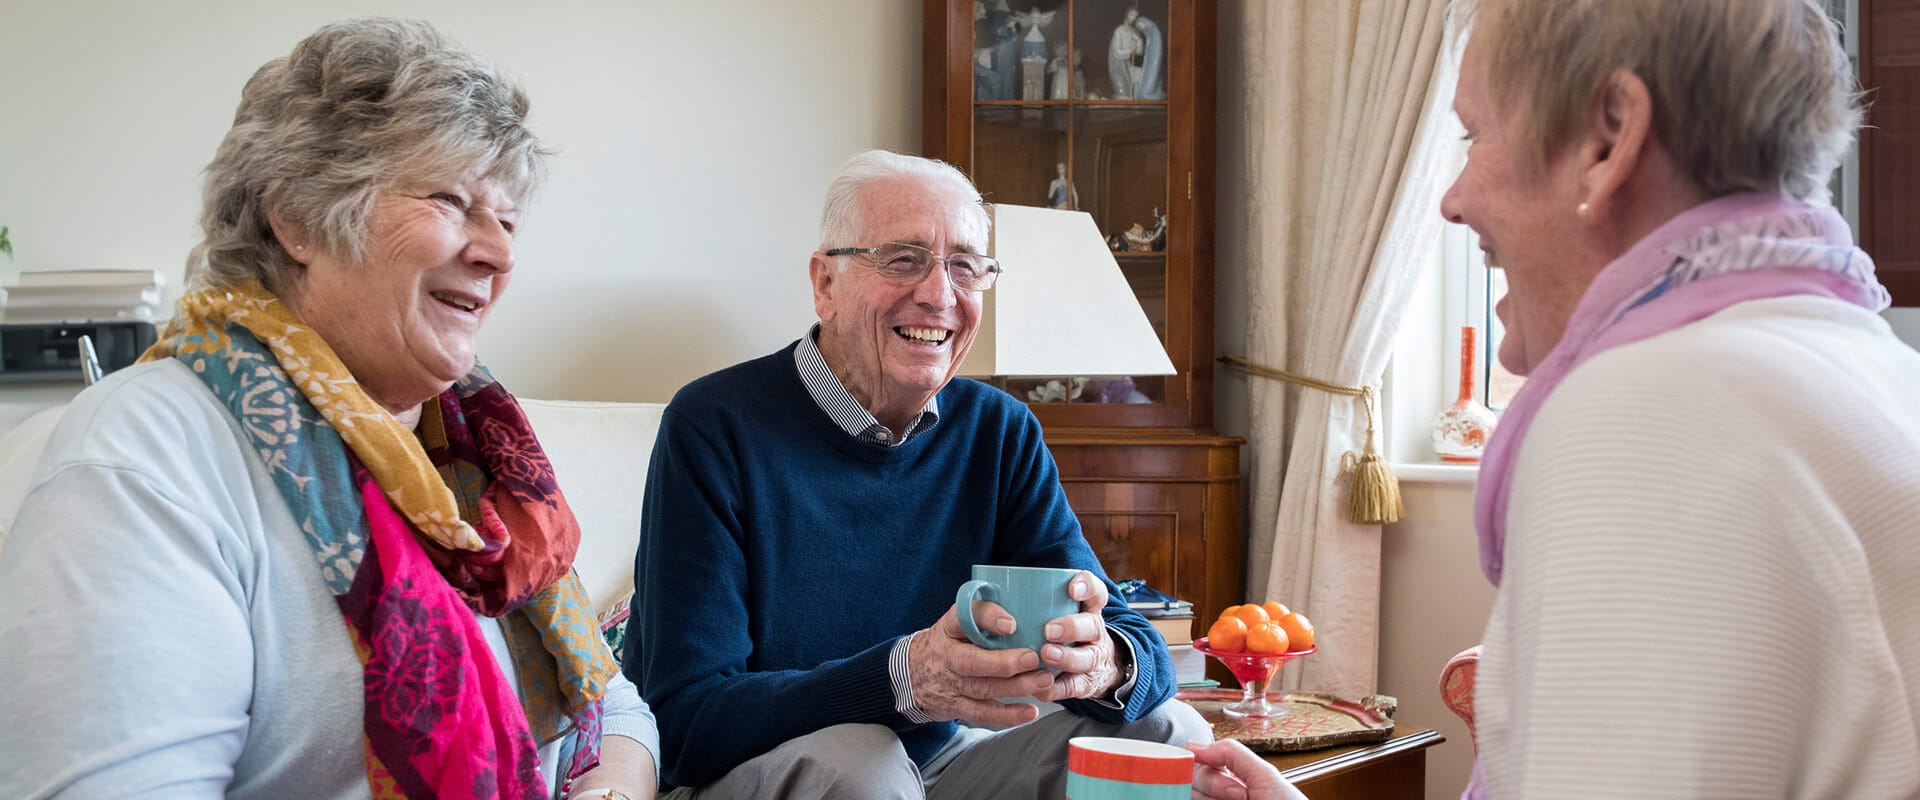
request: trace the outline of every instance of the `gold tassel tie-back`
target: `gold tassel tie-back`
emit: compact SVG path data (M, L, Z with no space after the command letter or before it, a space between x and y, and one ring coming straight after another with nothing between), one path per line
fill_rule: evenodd
M1345 386L1298 375L1236 356L1224 356L1218 360L1231 368L1245 373L1331 393L1361 398L1367 415L1367 428L1363 452L1348 451L1343 454L1336 483L1346 484L1349 490L1347 519L1362 524L1384 524L1398 521L1405 514L1397 478L1386 461L1376 449L1376 393L1372 386Z

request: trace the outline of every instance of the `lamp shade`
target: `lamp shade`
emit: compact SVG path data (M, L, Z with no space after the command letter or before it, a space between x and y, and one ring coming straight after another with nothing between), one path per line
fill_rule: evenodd
M1092 217L1084 212L994 204L988 206L993 222L988 252L1003 264L1004 272L984 297L980 329L960 370L962 375L1021 377L1174 375L1174 367Z

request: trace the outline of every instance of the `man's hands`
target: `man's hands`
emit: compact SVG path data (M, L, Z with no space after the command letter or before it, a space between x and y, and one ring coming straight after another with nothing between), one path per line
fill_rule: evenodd
M1038 712L1031 704L1000 704L994 698L1028 696L1044 701L1105 696L1119 685L1123 672L1116 662L1116 649L1100 612L1108 598L1105 584L1084 570L1069 583L1069 595L1080 603L1080 612L1047 622L1045 645L1040 656L1028 649L988 650L972 645L961 630L952 607L932 627L915 634L909 650L909 672L915 706L936 720L962 719L990 726L1012 726L1033 720ZM975 618L983 629L1004 635L1016 630L1015 618L995 603L977 603ZM1042 668L1043 663L1060 671L1057 676Z
M978 724L1000 727L1022 724L1037 718L1037 708L1026 704L1004 704L994 701L999 697L1017 697L1041 692L1052 683L1052 676L1040 667L1039 657L1031 649L987 650L973 645L959 628L955 609L950 608L931 628L915 633L909 651L909 673L915 706L935 720L964 719ZM982 604L990 607L989 613L977 613L975 618L983 629L1002 634L1012 633L1015 626L1012 616L995 604Z
M1106 585L1088 572L1083 571L1069 583L1069 596L1080 602L1080 612L1049 621L1045 631L1048 644L1042 647L1041 659L1059 672L1045 692L1032 695L1038 700L1049 701L1106 696L1120 685L1123 673L1116 656L1116 647L1106 627L1102 611L1108 600Z

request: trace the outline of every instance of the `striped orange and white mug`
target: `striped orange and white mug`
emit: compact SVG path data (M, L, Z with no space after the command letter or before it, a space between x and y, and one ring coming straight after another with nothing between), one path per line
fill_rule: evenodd
M1068 741L1069 751L1066 800L1189 800L1194 764L1193 753L1183 748L1161 743L1109 737L1075 737Z

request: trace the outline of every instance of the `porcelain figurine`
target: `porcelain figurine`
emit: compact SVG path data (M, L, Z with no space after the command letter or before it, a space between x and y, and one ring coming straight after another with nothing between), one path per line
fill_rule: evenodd
M1069 77L1071 70L1069 62L1068 48L1065 42L1056 42L1053 48L1055 52L1048 65L1049 83L1048 99L1057 100L1069 99L1071 90Z
M1108 59L1108 72L1112 83L1112 99L1133 99L1136 73L1133 59L1144 49L1144 39L1140 31L1132 24L1138 16L1137 10L1129 9L1122 23L1116 27L1110 40Z
M1166 230L1167 218L1155 208L1152 213L1157 226L1151 230L1146 229L1142 223L1136 223L1123 234L1128 252L1150 252L1159 250L1163 247L1162 240Z
M1076 189L1066 176L1066 168L1064 163L1056 162L1056 176L1050 183L1048 189L1048 207L1056 209L1077 209L1079 200Z
M1158 25L1145 16L1137 16L1132 23L1142 36L1142 62L1134 88L1135 99L1152 100L1165 99L1164 74L1164 41L1162 33Z

